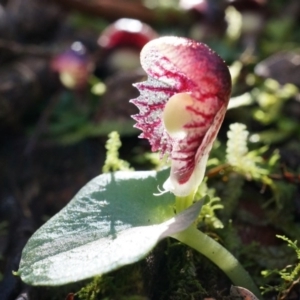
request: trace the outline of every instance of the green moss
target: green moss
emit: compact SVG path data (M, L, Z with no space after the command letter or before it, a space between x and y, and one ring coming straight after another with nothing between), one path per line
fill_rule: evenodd
M144 285L141 268L141 264L137 263L129 266L126 266L119 270L99 277L95 277L92 281L88 282L77 294L78 298L82 300L99 300L108 299L137 300L141 300L146 299L144 288Z
M272 282L272 286L270 285L266 285L262 287L264 294L274 291L279 292L278 299L285 299L294 285L298 284L300 276L300 249L297 244L297 241L293 241L288 238L284 236L277 235L277 237L285 241L290 248L296 253L296 260L282 269L274 269L270 270L270 269L262 271L262 274L264 277L269 279L269 282Z
M219 228L223 228L223 224L219 218L217 217L216 212L217 210L221 210L225 207L221 204L221 199L215 195L216 190L212 188L208 188L207 183L207 177L201 184L198 188L198 189L195 195L195 199L200 199L207 195L210 196L205 198L209 200L204 203L204 204L201 210L200 216L199 217L198 222L200 226L204 226L208 229L206 230L211 230Z
M112 172L120 170L132 170L130 167L128 162L123 160L119 158L119 148L122 146L118 132L114 131L107 136L109 137L106 143L106 150L107 148L106 159L104 165L102 169L103 173L106 173L112 171Z
M238 203L239 200L242 194L243 190L244 181L245 181L244 177L237 173L233 172L228 174L226 178L226 182L224 182L224 186L221 197L224 208L220 213L222 221L226 224L229 222L232 217L233 214L236 210Z
M230 286L229 281L223 273L213 263L197 252L186 246L171 239L162 259L163 263L159 272L160 282L156 285L157 291L153 296L152 299L169 300L178 300L203 299L207 297L220 297L221 291L226 293L226 287Z

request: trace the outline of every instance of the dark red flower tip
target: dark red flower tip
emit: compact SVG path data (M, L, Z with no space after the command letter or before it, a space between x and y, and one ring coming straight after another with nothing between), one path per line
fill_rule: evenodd
M126 18L123 18L118 20L106 28L102 33L98 40L98 43L102 48L109 49L120 47L130 47L138 49L140 51L145 44L151 40L158 37L158 34L148 25L138 20Z

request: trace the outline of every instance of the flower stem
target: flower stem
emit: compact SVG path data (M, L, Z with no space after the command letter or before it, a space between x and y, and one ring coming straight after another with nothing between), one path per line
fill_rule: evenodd
M193 203L195 192L193 192L188 195L189 196L183 197L176 197L176 212L177 214L191 206Z
M229 278L233 283L234 285L243 287L249 290L254 294L261 300L261 295L257 287L248 273L242 266L234 256L229 252L221 245L211 238L197 229L193 226L190 226L189 228L181 232L172 235L172 237L189 246L196 250L205 256L218 266Z

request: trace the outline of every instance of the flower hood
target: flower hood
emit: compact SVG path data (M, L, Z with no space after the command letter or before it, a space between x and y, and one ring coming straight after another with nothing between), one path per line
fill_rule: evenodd
M187 196L196 189L203 179L208 156L225 115L231 91L231 78L228 68L221 58L206 45L186 38L174 37L162 37L151 41L143 47L141 54L141 65L148 75L148 81L134 84L140 92L139 98L131 100L139 109L139 114L132 116L137 122L135 126L143 131L140 137L148 139L152 147L152 151L160 151L162 155L168 154L171 161L171 170L169 179L163 185L164 190L173 192L177 196Z

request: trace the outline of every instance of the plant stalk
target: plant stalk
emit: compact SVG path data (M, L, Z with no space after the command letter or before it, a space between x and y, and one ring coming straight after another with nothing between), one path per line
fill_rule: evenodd
M172 235L172 237L189 246L205 256L209 259L215 264L227 275L234 285L246 288L247 289L257 296L258 299L262 299L260 292L247 271L243 267L234 256L221 245L211 238L197 229L197 228L192 225L187 229L179 233Z
M177 214L181 212L191 206L193 203L195 192L193 192L187 196L183 197L176 197L176 212Z

